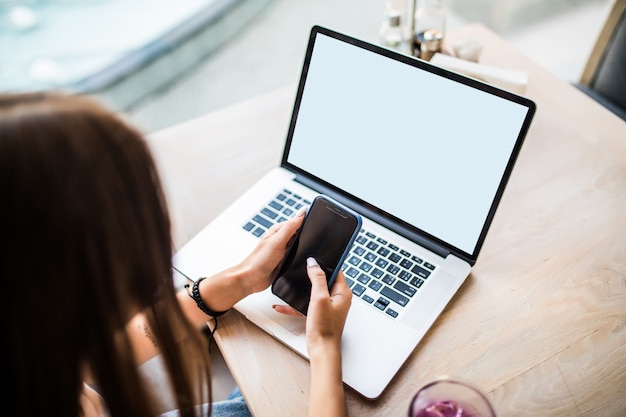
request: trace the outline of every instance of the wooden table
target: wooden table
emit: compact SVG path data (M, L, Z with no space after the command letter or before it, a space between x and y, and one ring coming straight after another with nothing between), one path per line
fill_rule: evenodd
M473 35L484 43L481 63L525 71L530 75L526 95L537 103L538 110L480 256L467 281L379 399L368 402L352 392L347 393L348 410L351 416L406 416L409 401L420 386L442 375L462 378L485 390L500 416L626 416L626 124L567 83L545 71L481 25L471 25L448 35L449 42ZM150 139L161 170L172 212L176 248L180 247L267 170L278 164L295 94L295 85L151 135ZM233 311L221 319L216 341L255 416L305 416L309 399L309 363Z

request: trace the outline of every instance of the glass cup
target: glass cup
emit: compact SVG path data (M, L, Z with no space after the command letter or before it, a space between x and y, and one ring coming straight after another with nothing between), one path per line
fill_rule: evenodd
M477 389L463 382L446 378L441 378L422 387L413 398L409 410L409 417L497 417L490 403L484 394Z

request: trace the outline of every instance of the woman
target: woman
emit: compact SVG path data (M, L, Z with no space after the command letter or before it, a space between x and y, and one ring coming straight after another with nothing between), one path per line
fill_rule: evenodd
M302 215L272 228L245 261L199 283L194 300L186 291L174 292L171 270L172 247L166 203L152 159L142 136L106 110L83 98L44 93L0 96L0 220L1 246L0 275L7 287L3 293L4 327L8 331L3 375L8 382L9 409L26 416L156 416L155 399L163 393L150 392L136 367L160 353L180 415L198 415L209 408L195 405L211 403L209 358L206 339L199 330L211 315L227 310L245 296L266 289L291 239L302 222ZM329 295L323 271L312 261L307 269L313 288L307 323L307 342L311 365L311 415L343 415L345 410L341 377L340 339L352 296L341 273ZM283 313L294 313L288 307L275 307Z

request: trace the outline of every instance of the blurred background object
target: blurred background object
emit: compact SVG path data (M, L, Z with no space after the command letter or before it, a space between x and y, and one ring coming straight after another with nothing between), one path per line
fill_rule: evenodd
M270 0L149 0L54 0L8 1L0 1L0 91L27 91L60 89L75 93L97 94L107 105L116 109L128 109L150 94L174 82L247 25Z
M580 89L617 115L626 121L626 0L613 0L613 4L586 63L580 81L577 85Z
M20 91L58 89L93 95L109 106L126 114L145 131L151 132L264 93L297 83L310 27L319 24L376 43L381 43L380 32L388 2L384 0L184 0L173 2L164 0L0 0L0 91ZM611 5L611 0L440 0L446 12L445 31L451 31L467 23L480 22L498 33L541 65L567 81L577 82ZM393 4L400 4L403 0L393 0Z

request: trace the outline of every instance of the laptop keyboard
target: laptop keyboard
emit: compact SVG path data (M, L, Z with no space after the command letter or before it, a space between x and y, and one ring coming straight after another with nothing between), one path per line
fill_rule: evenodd
M354 295L363 301L392 318L396 318L408 304L432 273L436 270L437 266L362 228L342 267L346 280ZM302 207L311 205L311 201L285 189L243 225L243 229L261 238L272 225L289 219Z
M310 206L312 202L286 189L285 189L273 199L247 222L243 225L243 229L258 237L262 237L269 228L273 225L289 219L301 208Z

